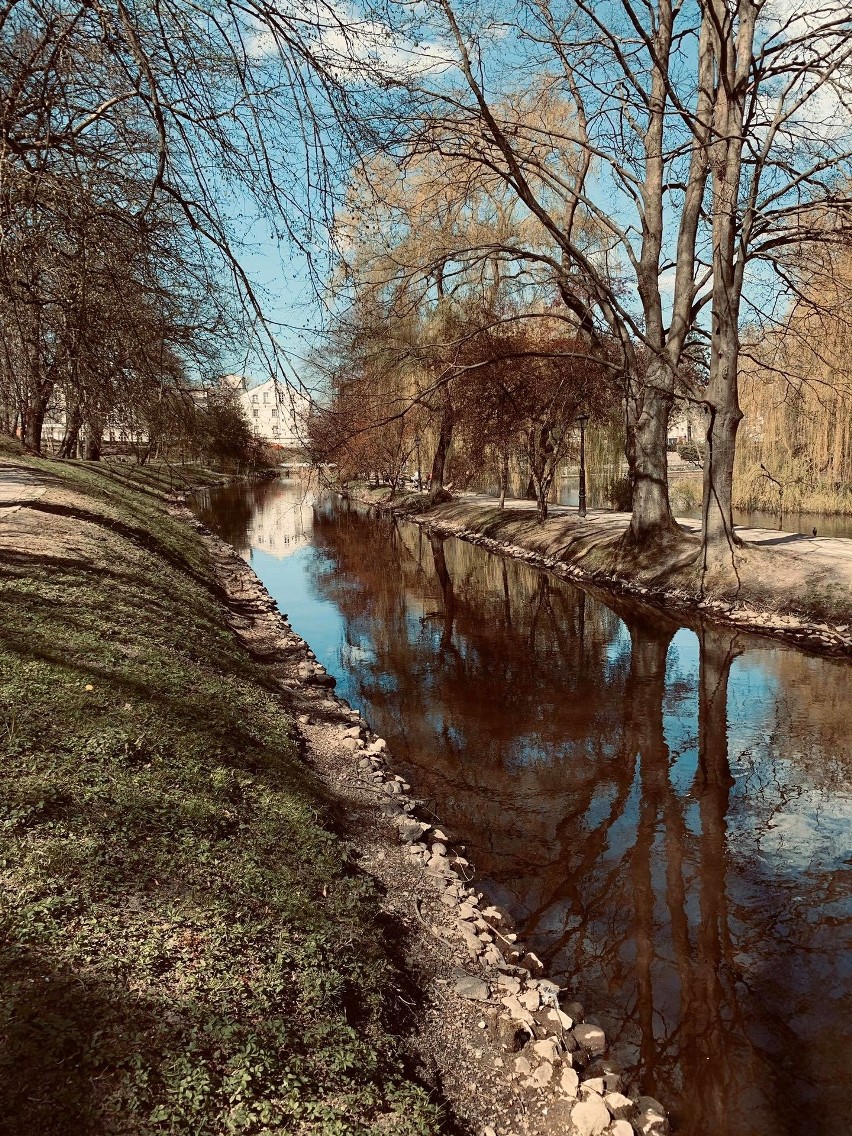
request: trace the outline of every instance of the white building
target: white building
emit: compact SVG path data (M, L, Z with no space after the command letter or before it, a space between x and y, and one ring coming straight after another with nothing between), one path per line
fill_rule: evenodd
M223 383L238 391L241 404L251 427L256 436L265 441L288 448L302 448L307 441L307 421L310 408L309 398L288 384L271 378L255 384L244 376L224 376Z

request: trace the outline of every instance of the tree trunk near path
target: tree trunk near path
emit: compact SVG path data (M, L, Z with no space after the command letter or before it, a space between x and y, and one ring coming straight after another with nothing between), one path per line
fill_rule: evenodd
M47 398L40 398L35 403L26 407L22 415L22 427L21 440L26 450L36 455L42 455L43 426L47 408Z
M706 397L709 416L706 432L703 514L703 571L736 572L732 510L733 469L737 429L742 416L738 395L739 321L749 235L754 216L740 216L744 140L748 129L744 127L756 28L761 6L751 0L742 0L737 9L738 19L735 25L724 0L708 0L708 13L713 22L719 79L718 95L713 110L713 130L708 152L712 191L712 309L710 375Z
M734 567L734 548L741 543L734 533L732 501L733 495L733 478L737 431L743 416L738 403L735 380L732 385L720 389L715 400L709 391L703 476L703 510L704 570L726 570Z
M623 541L632 546L646 547L663 538L679 532L670 508L668 481L667 436L669 415L673 402L670 377L663 365L650 368L647 378L640 384L632 379L628 396L628 445L627 454L632 486L632 517Z
M505 449L500 452L500 494L499 507L501 510L505 508L505 503L508 485L509 473L509 458L508 453Z
M101 422L91 422L86 425L85 438L83 452L84 459L88 461L101 461L103 428Z
M547 477L541 479L537 479L536 487L537 514L540 523L544 523L547 519L548 515L548 499L551 481Z
M443 389L443 401L438 440L431 468L430 491L435 492L443 488L445 477L446 464L452 439L454 424L454 410L449 389L446 385Z
M58 455L61 458L72 458L76 455L82 421L81 413L76 407L66 419L66 429Z

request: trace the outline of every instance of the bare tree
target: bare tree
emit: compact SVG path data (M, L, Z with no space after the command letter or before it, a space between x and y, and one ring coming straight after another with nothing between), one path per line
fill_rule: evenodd
M852 39L848 6L832 0L802 18L744 0L676 5L666 0L641 5L619 0L603 8L590 0L521 0L502 23L504 37L485 6L455 7L451 0L435 0L413 12L391 2L380 9L389 24L432 44L446 64L411 79L387 113L406 124L417 148L465 158L501 178L559 249L559 258L546 257L565 298L589 324L605 326L622 349L629 378L628 411L634 506L629 538L641 542L673 532L666 477L666 424L687 337L712 307L710 382L692 394L708 411L708 454L705 499L706 556L720 564L732 541L730 482L738 416L736 371L743 298L756 303L746 286L749 264L776 264L784 246L827 238L826 217L848 215L849 133L849 64ZM530 115L530 104L567 106L561 123L550 113ZM589 218L607 239L589 247ZM832 123L827 139L818 119L830 107ZM524 94L514 77L525 74Z

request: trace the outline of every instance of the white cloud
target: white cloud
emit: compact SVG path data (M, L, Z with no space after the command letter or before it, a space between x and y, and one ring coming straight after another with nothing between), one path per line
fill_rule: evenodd
M451 52L432 42L417 43L380 22L359 16L352 7L333 0L300 0L279 9L284 21L299 28L319 60L342 79L378 80L381 76L392 76L399 79L444 71L456 65L457 59ZM254 58L272 57L278 52L278 42L274 30L257 22L249 43L249 52Z

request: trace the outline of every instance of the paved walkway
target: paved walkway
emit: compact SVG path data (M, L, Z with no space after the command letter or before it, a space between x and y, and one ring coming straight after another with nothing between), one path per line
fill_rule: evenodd
M838 569L848 573L852 571L852 539L836 537L818 537L792 532L735 526L736 535L745 543L778 550L805 559L815 567ZM584 523L608 525L621 521L626 527L630 519L630 513L589 509ZM494 508L497 498L484 494L460 493L455 495L459 501ZM549 517L578 517L577 506L551 505L547 508ZM506 499L505 506L507 510L534 510L534 502L524 499ZM701 530L701 521L691 518L677 518L678 524L687 531L699 535Z
M26 504L43 496L47 488L39 471L11 465L0 465L0 521L2 521Z

